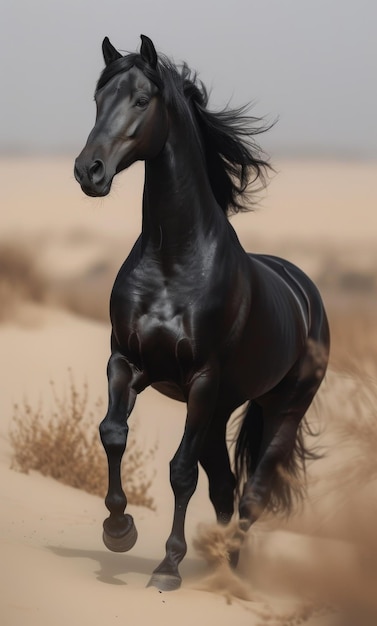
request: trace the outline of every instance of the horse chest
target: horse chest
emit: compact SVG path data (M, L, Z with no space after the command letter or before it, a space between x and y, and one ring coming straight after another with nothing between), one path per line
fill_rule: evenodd
M135 293L130 290L123 294L121 307L119 300L116 309L117 313L113 319L113 328L122 351L129 360L142 370L147 372L151 380L158 380L165 379L181 381L191 369L195 359L195 346L197 342L192 324L192 313L186 299L185 305L172 295L167 289L161 288L157 293L139 292L137 297L128 297L129 293Z

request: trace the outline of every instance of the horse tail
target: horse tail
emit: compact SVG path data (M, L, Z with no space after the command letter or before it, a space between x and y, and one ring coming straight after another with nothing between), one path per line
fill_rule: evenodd
M265 505L266 510L277 514L290 515L294 502L302 500L305 493L305 473L306 461L317 459L322 457L318 450L308 448L305 443L306 435L314 436L318 434L313 431L304 417L298 427L295 439L269 478L270 482L269 489L269 497ZM242 495L242 491L246 481L254 475L262 454L262 444L264 428L263 408L256 401L251 401L246 408L236 441L234 459L234 466L236 482L236 492L239 500Z
M256 469L259 459L261 449L263 434L263 410L261 406L254 401L250 401L247 406L242 421L236 440L234 458L234 466L236 482L236 486L238 497L241 495L242 488L248 477L252 476Z

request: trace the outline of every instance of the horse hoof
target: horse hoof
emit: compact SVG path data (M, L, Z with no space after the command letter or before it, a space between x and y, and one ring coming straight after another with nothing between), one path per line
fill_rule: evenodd
M173 591L178 589L181 585L182 580L180 576L165 574L157 574L152 574L152 575L148 584L147 587L154 587L161 591Z
M115 533L112 528L110 531L108 521L110 520L105 520L103 534L103 542L108 549L114 552L126 552L132 549L136 542L138 537L137 530L132 517L128 514L124 516L125 528L120 531L119 530Z

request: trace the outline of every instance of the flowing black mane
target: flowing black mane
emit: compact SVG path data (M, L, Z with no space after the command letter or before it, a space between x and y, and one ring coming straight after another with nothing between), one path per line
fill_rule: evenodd
M259 189L265 187L268 171L271 167L266 157L253 137L269 129L272 125L263 125L263 119L248 115L249 106L232 109L228 108L214 112L207 108L209 98L205 86L185 63L180 66L176 65L163 55L159 55L156 70L147 64L140 54L131 53L117 59L105 67L98 81L96 91L100 89L113 77L130 69L134 66L141 70L161 91L167 106L172 106L186 118L187 106L191 105L201 134L210 183L218 204L227 215L251 209L253 202L249 192L257 190L255 183L259 181Z

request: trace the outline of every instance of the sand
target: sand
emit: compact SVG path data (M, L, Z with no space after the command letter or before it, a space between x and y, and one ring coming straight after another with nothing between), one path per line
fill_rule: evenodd
M8 435L14 406L26 396L31 403L49 402L49 380L53 380L59 389L67 387L69 367L79 384L87 381L91 397L106 396L105 368L109 352L109 324L80 317L52 305L21 303L11 317L0 324L1 384L0 409L0 532L1 552L0 619L3 626L56 626L80 623L92 626L121 624L217 624L257 625L332 624L343 626L346 622L316 601L342 603L359 578L359 556L348 536L344 541L337 529L346 505L333 502L337 487L331 488L325 478L337 464L346 462L342 450L320 462L313 471L312 497L292 523L283 525L267 519L251 532L243 548L238 579L231 578L226 568L211 579L211 571L192 546L200 524L213 524L214 515L207 496L206 478L201 474L198 489L190 504L187 520L188 554L181 567L184 582L181 590L167 594L146 586L152 571L162 557L171 522L172 498L168 481L168 463L178 445L184 424L184 407L147 390L138 399L132 419L138 422L138 438L146 445L159 444L154 461L156 473L152 488L156 511L130 506L139 531L139 540L131 552L122 556L108 552L101 541L101 529L106 510L101 499L32 472L28 476L11 469L11 448ZM142 169L137 165L121 177L109 199L93 201L83 197L72 176L72 160L64 157L52 159L1 159L0 166L2 188L1 239L29 241L35 247L39 262L44 262L51 275L68 279L92 266L112 241L117 255L126 255L140 228ZM297 162L282 162L258 213L236 217L234 222L247 248L277 252L289 246L308 271L316 268L324 250L361 251L374 260L377 195L375 163ZM331 371L322 394L325 403L336 397L336 389L346 383ZM250 600L236 598L238 585L250 594ZM345 603L345 607L361 606L358 591L353 602ZM330 442L338 431L329 429L323 437ZM314 604L307 597L312 587ZM329 583L339 578L339 586Z

